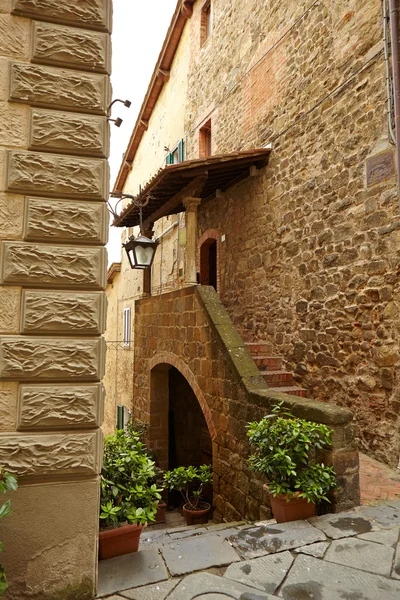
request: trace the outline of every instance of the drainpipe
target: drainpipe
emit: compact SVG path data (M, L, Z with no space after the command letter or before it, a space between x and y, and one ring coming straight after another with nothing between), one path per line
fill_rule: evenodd
M396 157L398 184L399 205L400 203L400 59L399 36L399 0L389 0L390 25L392 57L393 83L394 100L395 122L396 144Z

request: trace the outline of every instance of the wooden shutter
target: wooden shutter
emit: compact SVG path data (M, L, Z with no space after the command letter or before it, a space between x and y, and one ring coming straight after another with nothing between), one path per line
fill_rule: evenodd
M180 163L184 161L184 146L185 144L183 139L179 142L178 147L178 153L179 161Z

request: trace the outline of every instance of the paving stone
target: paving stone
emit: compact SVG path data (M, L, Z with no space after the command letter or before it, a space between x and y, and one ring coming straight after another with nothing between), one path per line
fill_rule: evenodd
M395 547L400 535L400 527L395 527L397 528L378 530L380 531L374 531L364 534L358 536L359 539L361 539L378 543L393 547Z
M189 531L193 531L197 529L203 528L203 529L207 527L204 525L196 525L190 526L184 525L186 526L183 526L171 528L164 530L164 533L169 534L179 533Z
M224 576L225 577L243 584L260 589L261 590L273 594L282 582L292 564L294 559L290 552L285 552L266 556L245 562L236 563L229 566Z
M175 587L180 583L181 579L171 579L171 580L147 586L129 590L127 590L121 593L121 596L130 600L165 600Z
M168 537L169 540L183 539L187 538L211 533L205 528L201 528L203 529L197 529L185 531L174 533L170 533Z
M354 536L372 531L374 528L373 524L364 516L355 512L347 513L329 514L309 519L310 523L325 533L329 538L336 539Z
M326 561L332 562L348 566L381 575L390 576L394 553L394 549L384 545L355 538L350 539L342 539L333 541L326 553L325 558Z
M397 500L392 500L387 502L388 505L398 510L400 510L400 498Z
M113 594L128 589L147 585L165 580L168 580L168 574L162 559L156 550L148 550L113 558L108 560L99 561L98 596L102 597Z
M388 579L379 575L370 574L360 570L332 563L301 554L296 559L290 572L278 595L287 600L399 600L400 594L400 582Z
M360 510L361 513L367 517L375 521L384 527L388 527L392 525L400 525L400 507L396 507L395 505L382 505L375 507L362 507Z
M236 521L238 522L222 523L215 524L208 526L207 525L207 530L213 532L218 531L224 529L235 528L235 529L239 527L248 525L251 526L245 521Z
M171 575L175 576L185 574L215 566L223 566L239 560L238 555L228 542L217 535L202 536L194 537L180 541L176 541L160 548Z
M400 541L397 545L397 548L392 571L391 576L396 579L400 579Z
M310 545L295 549L294 552L297 553L307 554L316 558L322 558L326 551L329 546L329 542L318 542L320 543L310 544Z
M168 598L168 600L265 600L274 600L274 597L269 594L263 592L225 578L216 576L209 573L190 574L179 584Z
M325 536L320 530L313 527L306 521L296 521L280 524L266 525L252 528L241 531L236 535L231 536L228 540L234 547L242 558L247 559L256 558L264 555L300 547L309 544L326 540Z

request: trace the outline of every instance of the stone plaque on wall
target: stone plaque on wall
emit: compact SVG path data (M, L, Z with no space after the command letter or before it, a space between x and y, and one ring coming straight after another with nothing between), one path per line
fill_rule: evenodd
M31 116L29 147L33 150L100 157L107 158L108 150L109 126L106 117L94 116L37 109L31 109Z
M78 26L91 29L98 29L111 32L111 0L68 0L64 2L57 0L13 0L13 13L28 17L39 18L44 21L59 22L74 26Z
M96 200L105 200L108 196L108 165L106 160L100 159L91 159L33 152L9 151L7 169L7 191L32 195L86 198Z
M58 66L62 66L95 72L111 73L111 63L110 40L108 35L103 33L77 29L35 21L33 25L33 62Z
M101 289L105 288L106 274L106 250L102 248L58 246L47 244L39 244L16 242L3 242L1 250L2 263L1 268L1 283L24 285L31 287L51 287L90 288Z
M77 243L81 240L86 244L106 244L108 234L109 214L105 203L74 202L66 200L55 200L40 198L26 198L26 204L24 238L29 241L45 241L49 242L53 240L73 243Z
M395 174L395 168L393 152L391 151L387 151L367 159L366 163L367 179L367 187L377 184L391 177Z
M61 476L86 475L94 475L98 473L100 464L99 455L101 446L99 433L71 433L73 434L31 435L0 435L0 464L5 464L10 471L19 477L26 476L35 477L50 476L56 478Z
M96 381L101 380L104 374L103 361L105 353L105 342L103 338L74 339L22 337L10 336L0 336L0 379L17 380L24 380L75 381L79 380Z
M10 100L29 104L33 106L39 106L83 112L101 114L105 115L110 99L110 90L107 76L82 73L70 70L53 68L21 63L13 63L11 67L10 92Z
M29 334L39 333L46 334L90 334L99 335L104 333L106 322L106 300L103 292L92 292L80 293L24 290L23 294L22 307L21 332Z
M78 385L59 384L25 385L20 385L17 420L17 429L22 430L59 429L57 428L74 429L96 427L100 427L103 417L104 389L101 383L96 384Z

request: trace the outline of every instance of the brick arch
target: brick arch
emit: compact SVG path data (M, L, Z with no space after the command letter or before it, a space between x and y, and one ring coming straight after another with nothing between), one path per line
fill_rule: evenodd
M198 262L198 269L200 273L202 269L202 265L201 263L202 259L201 252L202 247L209 245L214 241L216 242L217 246L217 290L219 294L221 290L220 265L221 239L221 232L217 229L207 229L198 240L198 254L197 258Z
M154 368L160 365L169 365L174 367L185 377L192 389L198 401L204 415L211 438L214 441L217 437L217 432L212 417L211 412L203 393L197 382L194 374L192 371L184 361L174 354L169 352L162 352L156 354L149 362L149 366L150 374Z

